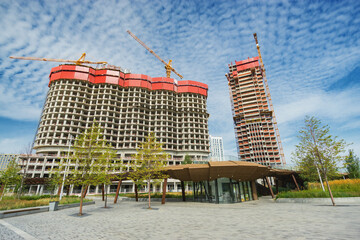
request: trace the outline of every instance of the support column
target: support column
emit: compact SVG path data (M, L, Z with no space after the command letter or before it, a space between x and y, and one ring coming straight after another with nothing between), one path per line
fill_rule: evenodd
M298 184L294 175L293 173L292 176L294 182L296 186L298 191L300 191Z
M167 178L164 179L163 187L162 202L162 204L165 204L166 192L167 182Z
M97 186L99 185L96 185L95 190L95 194L98 194L99 187Z
M70 195L74 194L73 193L74 184L73 186L73 184L69 186L70 190Z
M37 185L36 195L40 194L39 193L40 187L40 185Z
M172 183L174 184L174 192L178 192L177 186L177 182Z
M39 196L40 195L44 194L43 193L44 187L44 185L41 185L40 190Z
M277 176L275 180L276 188L276 194L280 193L279 192L279 187L278 189L279 185L279 181Z
M122 180L119 180L116 192L115 196L114 203L118 203L117 202L118 197L122 182Z
M185 188L184 181L181 181L182 194L182 198L184 202L186 201L185 190Z
M215 180L215 203L218 204L219 204L219 195L218 186L218 182L216 178Z
M266 178L267 184L271 194L272 198L275 198L274 194L272 190L272 188L270 184L269 178L267 176Z
M252 188L252 192L253 200L258 200L258 198L256 186L255 180L254 180L252 181L251 182Z

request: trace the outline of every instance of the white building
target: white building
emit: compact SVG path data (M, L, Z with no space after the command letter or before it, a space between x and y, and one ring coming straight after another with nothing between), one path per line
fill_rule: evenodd
M69 144L73 144L76 137L90 127L95 120L103 130L104 140L111 144L117 152L117 156L127 168L127 172L131 167L132 154L135 154L139 145L150 132L154 132L157 140L163 145L163 149L170 157L167 165L180 165L187 154L193 161L199 163L205 163L209 161L209 146L207 100L208 85L199 82L191 81L176 81L170 78L153 78L140 74L129 74L118 70L108 69L100 69L83 66L69 65L61 65L52 69L50 75L49 89L36 136L34 147L36 154L19 154L18 161L24 174L30 178L50 178L53 171L66 161L69 149ZM135 186L132 181L122 181L121 192L133 192ZM44 186L33 185L29 187L29 193L48 193ZM179 180L168 180L168 191L178 191L180 184ZM97 186L91 186L88 192L96 194L99 190ZM80 193L79 187L69 189L69 194ZM109 185L108 192L115 192L117 185ZM71 163L71 167L75 167L75 163ZM163 189L158 186L154 190Z
M210 157L211 161L224 161L224 155L223 138L221 137L215 137L210 135Z

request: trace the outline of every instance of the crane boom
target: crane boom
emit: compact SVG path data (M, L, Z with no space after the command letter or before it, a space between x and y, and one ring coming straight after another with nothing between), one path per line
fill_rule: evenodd
M253 33L256 44L259 57L262 70L263 70L263 77L266 89L268 101L269 101L270 109L272 113L273 118L273 122L279 147L280 154L282 163L284 165L286 164L283 149L282 143L280 137L279 130L277 124L277 122L272 101L268 84L266 76L266 74L262 58L260 50L260 47L258 43L257 34L255 33Z
M78 65L83 64L107 64L107 62L101 61L103 62L98 62L86 61L85 59L86 53L83 53L81 57L77 60L70 60L58 59L46 58L28 57L22 57L10 56L11 59L31 60L42 61L59 62L61 62L74 63Z
M172 60L169 60L169 63L167 63L162 59L151 49L144 43L131 32L132 31L127 30L127 33L131 36L146 49L152 54L165 65L166 73L168 78L170 78L171 71L175 73L177 75L182 79L184 77L180 74L171 66Z

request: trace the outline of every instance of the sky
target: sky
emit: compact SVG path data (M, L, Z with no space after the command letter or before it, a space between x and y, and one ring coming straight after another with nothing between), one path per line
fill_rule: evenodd
M359 157L360 153L360 1L290 1L286 0L196 1L125 1L46 0L38 1L2 0L0 4L0 25L2 29L0 36L0 153L19 153L33 140L47 93L50 69L60 64L52 62L13 60L8 56L25 56L70 59L78 59L84 51L89 61L106 61L111 64L153 77L165 76L164 65L125 32L130 30L166 61L172 59L174 68L188 80L203 82L209 85L208 104L210 135L223 137L226 155L236 155L236 148L228 86L225 75L228 71L228 64L258 55L252 33L257 33L287 163L292 163L291 155L298 141L297 135L303 124L306 115L318 117L324 124L329 125L332 134L346 141Z

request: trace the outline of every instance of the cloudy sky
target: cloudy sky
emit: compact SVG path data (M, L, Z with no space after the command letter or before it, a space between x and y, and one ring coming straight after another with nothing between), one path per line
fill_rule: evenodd
M291 154L297 141L297 134L306 115L316 116L330 126L332 133L347 141L359 156L360 152L360 1L277 1L273 0L207 1L84 1L34 1L5 0L0 2L0 25L2 29L0 36L0 153L16 153L21 151L25 145L33 140L47 91L48 77L51 68L59 63L11 60L8 56L26 56L71 59L78 59L83 52L87 52L87 60L102 61L129 69L134 73L146 74L152 77L164 76L165 72L162 64L125 32L129 29L166 61L172 58L174 68L188 80L200 81L209 85L208 110L210 114L209 125L210 135L224 137L225 154L236 155L236 148L227 82L225 75L228 71L228 63L258 55L252 33L257 32L266 69L271 93L287 160L291 162Z

